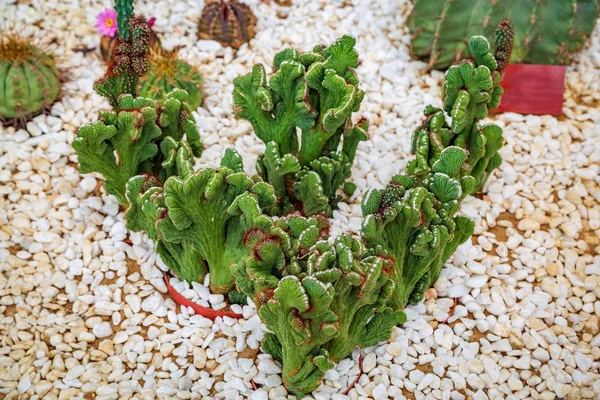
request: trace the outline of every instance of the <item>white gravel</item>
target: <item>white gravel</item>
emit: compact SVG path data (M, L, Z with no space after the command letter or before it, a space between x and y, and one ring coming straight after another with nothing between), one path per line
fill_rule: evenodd
M162 295L166 291L161 270L165 269L144 235L127 232L115 198L97 192L98 176L80 176L70 144L78 127L96 119L97 111L107 104L91 87L104 68L97 53L73 53L72 48L97 45L94 16L112 2L84 0L76 4L38 0L19 3L10 0L0 3L0 26L8 21L39 26L38 36L57 39L56 51L71 74L62 99L53 106L51 115L37 117L22 130L2 128L0 137L0 398L58 399L77 398L149 398L282 400L288 398L280 378L281 366L257 350L264 332L253 306L232 306L245 318L208 320ZM394 331L391 343L365 349L359 366L360 351L337 365L314 395L317 400L374 399L600 399L600 110L600 36L597 31L586 50L568 72L564 117L505 114L493 118L505 129L504 163L487 185L485 200L469 197L461 210L477 222L475 239L462 246L422 304L406 309L410 321ZM205 78L206 102L195 114L207 149L198 164L215 166L226 147L234 145L245 159L249 173L262 146L247 123L235 120L231 108L232 81L237 75L249 72L253 63L270 61L277 50L290 45L306 50L319 43L328 43L346 32L355 35L363 63L358 71L367 94L360 113L371 121L370 140L360 145L354 172L359 191L334 214L333 234L360 229L360 199L366 187L382 187L393 174L403 169L409 154L409 139L426 103L440 104L442 74L410 60L405 19L410 9L409 0L390 1L294 0L291 8L247 0L258 16L257 37L236 53L211 41L197 41L195 31L203 0L138 1L140 10L155 16L166 47L184 46L183 55L199 66ZM205 306L224 307L223 297L211 295L203 284L189 285L174 279L170 282L184 295ZM357 382L347 395L341 393L360 375Z

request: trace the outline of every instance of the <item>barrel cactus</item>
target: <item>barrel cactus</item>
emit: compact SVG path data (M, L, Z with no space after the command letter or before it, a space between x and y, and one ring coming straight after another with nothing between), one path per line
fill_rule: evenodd
M207 3L203 10L200 18L198 35L200 39L215 40L223 45L237 49L243 44L247 42L255 36L256 17L250 8L237 0L214 0Z
M147 74L139 79L138 93L141 97L153 99L161 102L165 99L166 95L176 88L185 90L188 94L187 103L193 111L201 105L203 92L201 88L202 82L202 76L197 68L178 58L177 52L168 52L157 49L151 49L149 56L149 70Z
M19 36L12 33L0 33L0 120L21 126L35 116L49 109L58 97L60 92L60 75L53 56L36 46L28 39Z
M599 14L600 6L598 0L505 0L501 1L479 0L413 0L414 8L408 21L408 25L413 37L412 42L412 54L417 58L425 60L434 68L446 68L468 55L468 39L474 35L482 35L493 42L495 27L505 18L511 20L515 28L515 41L511 61L517 63L565 65L571 63L574 55L582 49L593 30Z

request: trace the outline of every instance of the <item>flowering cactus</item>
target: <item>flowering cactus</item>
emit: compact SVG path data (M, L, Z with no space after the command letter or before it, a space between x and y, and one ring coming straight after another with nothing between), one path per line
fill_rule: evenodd
M168 137L177 142L186 136L190 149L195 156L201 156L202 146L194 119L185 101L187 95L185 91L173 91L167 98L164 105L157 109L152 100L140 98L135 99L130 95L123 95L119 99L117 111L102 111L99 116L99 121L82 127L73 142L73 146L78 156L79 168L82 173L98 172L105 178L104 186L107 193L115 195L122 205L127 205L126 184L131 177L144 173L155 176L162 183L170 176L169 169L162 164L172 156L167 150L170 142L164 142Z
M322 213L329 214L340 199L336 192L343 186L348 195L353 191L353 185L344 183L350 176L350 171L358 143L367 138L368 123L363 120L353 126L351 119L353 112L358 111L365 93L358 88L358 78L354 69L359 65L358 54L354 48L355 39L345 35L330 47L318 46L311 52L300 54L292 49L285 49L275 56L273 64L276 71L268 82L264 65L256 65L250 74L239 77L234 81L234 100L236 116L252 123L256 135L268 146L265 154L259 158L257 169L263 178L274 186L278 197L277 207L273 210L273 214L285 214L297 209L307 215ZM302 130L301 143L298 142L297 127ZM338 150L342 141L342 151Z
M429 106L425 110L426 118L422 125L415 130L412 141L412 148L417 157L413 163L416 173L427 173L438 158L443 148L450 146L457 146L466 149L469 156L462 175L472 175L476 180L474 191L480 190L493 170L501 164L501 156L497 153L503 144L502 129L494 124L481 125L479 121L487 116L488 110L492 110L498 106L503 90L500 84L503 68L510 57L512 45L512 25L505 20L496 31L496 50L492 54L489 43L483 36L473 36L468 43L473 58L464 60L458 65L450 67L446 73L443 89L444 111ZM445 121L444 110L451 119L450 125Z

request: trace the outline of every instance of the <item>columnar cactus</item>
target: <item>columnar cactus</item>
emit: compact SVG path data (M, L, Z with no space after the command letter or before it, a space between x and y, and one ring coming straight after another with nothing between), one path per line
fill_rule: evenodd
M411 164L414 173L427 173L438 158L442 149L449 146L457 146L466 149L469 156L462 175L471 175L476 179L475 192L481 189L492 171L500 165L501 158L498 152L503 142L502 129L494 124L481 125L479 121L487 116L488 110L492 110L498 106L503 90L500 84L503 68L510 57L512 38L512 25L506 20L496 30L496 48L494 54L487 40L481 36L473 36L468 43L472 58L464 60L458 65L454 65L447 70L443 90L444 110L431 107L425 109L426 117L422 125L415 130L412 141L412 149L417 157ZM445 119L444 111L452 119L449 125Z
M115 46L114 50L113 57L109 64L105 75L95 83L94 88L98 93L107 98L113 108L118 108L120 95L125 94L136 95L137 87L139 78L147 73L149 65L147 59L147 53L149 48L150 34L150 29L144 17L140 16L135 16L129 20L127 25L129 30L126 36L119 30L120 38Z
M156 100L160 102L164 101L165 97L175 88L185 90L188 94L187 103L192 110L196 110L202 103L202 76L198 69L186 62L178 58L177 52L167 52L160 49L151 49L149 55L149 69L147 74L140 78L138 90L139 96Z
M0 33L0 121L11 121L16 125L20 126L39 113L49 109L60 93L60 85L59 72L52 56L34 45L30 41L13 33Z
M209 0L205 6L200 17L198 35L200 39L215 40L224 46L228 46L236 49L254 37L255 33L256 17L250 7L243 3L237 0Z
M107 193L115 195L122 205L128 204L126 196L126 185L129 179L137 175L144 173L154 176L163 182L169 177L169 169L161 165L173 156L167 151L169 144L165 139L170 138L175 141L179 141L185 136L194 155L199 156L202 150L199 135L191 112L185 104L186 92L177 90L168 95L164 105L157 109L153 100L139 98L135 99L130 95L124 95L119 98L117 111L104 111L99 114L99 121L82 127L73 142L73 146L78 156L79 168L82 173L98 172L105 178L104 186Z
M251 73L237 78L234 82L234 102L236 115L252 124L256 135L268 146L264 155L259 158L257 169L263 178L273 185L278 195L278 204L273 214L285 214L297 209L307 216L319 213L329 214L339 201L338 190L342 185L348 194L353 193L353 185L344 183L350 176L350 170L359 142L367 138L368 123L364 120L352 125L352 114L358 110L365 93L358 88L358 78L354 69L359 65L358 54L354 48L355 39L345 35L330 47L318 46L311 52L300 54L295 49L285 49L275 56L273 64L275 72L268 81L264 65L255 65ZM298 142L297 128L301 129L301 143ZM339 152L340 142L343 147Z
M599 12L600 4L595 0L506 0L500 1L478 0L413 0L414 6L408 25L413 37L411 50L413 55L428 62L433 68L444 68L468 56L467 39L474 35L482 35L493 42L494 37L494 29L504 19L510 19L515 25L515 48L510 61L517 63L546 64L570 64L576 53L580 51L593 31Z

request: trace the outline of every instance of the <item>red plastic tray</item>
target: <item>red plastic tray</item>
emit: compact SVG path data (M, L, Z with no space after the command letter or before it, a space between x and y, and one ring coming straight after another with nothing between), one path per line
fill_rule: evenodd
M505 91L499 106L494 112L514 112L524 114L540 114L561 115L563 103L565 87L566 66L541 65L529 64L509 64L506 69L501 84Z

